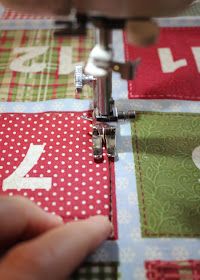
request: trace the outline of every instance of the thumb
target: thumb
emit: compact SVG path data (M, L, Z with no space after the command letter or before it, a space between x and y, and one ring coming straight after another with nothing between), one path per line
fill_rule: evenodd
M112 229L111 223L109 222L107 217L97 216L84 221L75 222L69 223L65 226L61 226L50 231L31 241L22 243L10 251L2 260L0 266L0 279L14 280L31 280L35 279L40 280L46 279L51 280L59 280L66 279L73 271L84 259L87 255L97 248L103 241L111 235Z

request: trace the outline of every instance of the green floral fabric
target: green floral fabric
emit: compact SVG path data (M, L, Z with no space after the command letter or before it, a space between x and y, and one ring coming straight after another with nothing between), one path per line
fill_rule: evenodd
M179 237L187 237L200 236L200 147L200 114L178 113L164 113L142 112L137 114L136 120L132 124L132 139L136 169L137 187L138 191L142 233L144 237L170 236Z

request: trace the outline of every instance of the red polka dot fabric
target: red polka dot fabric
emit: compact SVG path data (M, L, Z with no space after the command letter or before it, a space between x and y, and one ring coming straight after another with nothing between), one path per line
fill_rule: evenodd
M93 158L91 136L90 137L91 126L89 122L80 117L89 113L65 112L51 112L49 113L26 114L16 113L6 113L0 114L0 187L0 194L11 195L22 195L28 198L47 211L61 216L65 222L86 218L95 215L107 215L112 221L115 228L115 238L117 233L116 224L116 212L115 193L114 170L114 163L109 161L105 154L103 162L99 163L94 162Z

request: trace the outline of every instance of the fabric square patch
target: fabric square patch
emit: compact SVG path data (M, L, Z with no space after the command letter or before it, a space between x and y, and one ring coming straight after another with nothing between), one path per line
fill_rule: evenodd
M198 260L173 261L165 261L158 260L154 261L147 261L145 262L146 274L148 280L179 280L183 279L192 280L196 280L200 279L200 261Z
M2 16L0 16L1 19L6 20L25 20L30 19L28 20L43 19L51 19L54 17L50 16L42 16L34 14L24 13L20 13L20 12L9 9L6 8Z
M0 194L10 196L19 194L29 198L45 210L61 216L65 222L73 220L82 219L99 214L108 216L114 225L116 238L116 211L114 163L110 161L105 157L103 163L95 163L93 159L91 138L90 134L90 122L82 119L82 115L88 115L88 113L52 112L48 113L29 114L11 113L0 114L0 167L1 171L0 176Z
M70 279L71 280L90 280L88 279L95 280L103 280L101 279L110 280L115 280L120 279L118 269L118 265L120 264L112 262L114 263L100 263L96 264L90 263L83 264L72 276Z
M90 29L87 36L54 36L54 30L15 30L13 31L0 31L0 86L1 90L0 101L41 101L58 98L92 98L92 90L88 85L80 95L75 92L74 77L74 68L76 64L84 64L94 43L94 38L93 33Z
M132 137L136 170L137 187L138 191L142 233L144 237L172 236L177 237L187 237L200 236L200 114L178 113L164 113L142 112L137 114L136 121L132 122Z
M158 42L154 46L146 48L141 48L129 45L127 43L125 38L125 52L126 60L132 60L137 58L141 58L141 62L138 69L135 79L129 82L128 86L129 92L129 98L160 99L175 99L196 100L200 100L200 94L199 90L200 86L200 81L199 77L200 71L200 27L176 27L171 28L160 28L160 36Z

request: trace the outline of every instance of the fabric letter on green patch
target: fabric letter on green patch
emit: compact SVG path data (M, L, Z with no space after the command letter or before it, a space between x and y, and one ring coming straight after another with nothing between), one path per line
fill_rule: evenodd
M200 236L200 114L178 113L164 113L142 112L137 114L136 120L132 124L132 135L135 163L136 167L137 187L138 191L141 220L142 234L145 237L157 237L161 236L186 237Z

